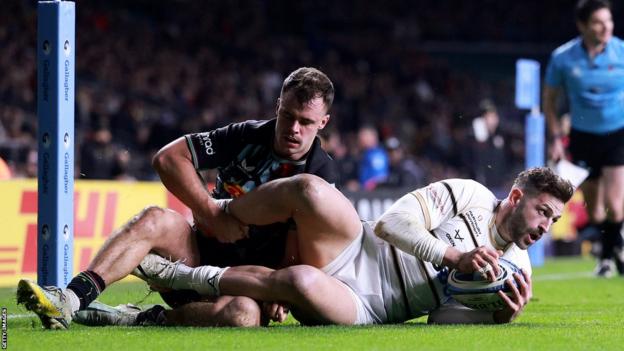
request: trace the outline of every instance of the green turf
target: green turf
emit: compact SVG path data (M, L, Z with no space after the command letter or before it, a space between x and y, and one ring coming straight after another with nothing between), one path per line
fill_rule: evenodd
M125 327L91 328L73 324L70 331L49 331L41 329L38 319L33 315L22 317L28 312L15 306L15 288L0 289L0 304L8 309L8 350L110 350L125 351L142 349L153 350L402 350L624 350L624 278L596 279L590 276L594 261L578 259L559 259L548 261L545 267L534 270L534 299L520 318L512 324L492 326L427 326L423 318L404 325L353 327L300 327L291 319L284 325L248 329ZM99 300L112 304L140 301L146 295L143 283L120 283L109 288ZM153 293L142 304L159 303L161 299Z

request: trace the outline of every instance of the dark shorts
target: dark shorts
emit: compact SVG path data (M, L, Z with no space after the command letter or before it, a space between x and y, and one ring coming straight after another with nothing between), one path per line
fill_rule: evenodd
M603 166L615 166L624 165L624 128L618 130L604 134L596 134L584 132L572 129L570 136L570 141L569 150L572 157L572 161L579 166L586 168L590 171L589 178L594 179L600 177Z
M257 265L277 269L283 260L285 249L288 228L288 224L279 223L274 225L259 227L250 226L249 237L232 244L221 243L214 238L206 237L196 229L195 233L200 254L200 265L207 265L223 267L245 265ZM160 294L163 300L173 308L187 303L201 300L200 294L190 290L179 290Z

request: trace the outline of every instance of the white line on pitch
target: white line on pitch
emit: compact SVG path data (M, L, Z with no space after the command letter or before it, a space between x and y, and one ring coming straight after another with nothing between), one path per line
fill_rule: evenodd
M534 281L553 281L570 279L581 278L590 278L594 276L592 272L571 272L569 273L549 274L545 275L541 275L537 276L532 279Z
M24 318L35 317L37 316L33 313L29 313L31 314L10 314L6 317L10 320L11 319L19 319Z

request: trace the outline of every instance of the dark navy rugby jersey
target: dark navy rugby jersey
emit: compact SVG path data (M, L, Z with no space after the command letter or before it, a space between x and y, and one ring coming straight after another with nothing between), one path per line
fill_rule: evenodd
M194 165L197 170L218 169L218 174L213 196L218 199L238 197L271 180L290 176L302 173L314 174L324 179L331 184L335 184L338 179L338 173L336 165L329 155L321 148L319 137L315 138L312 147L304 160L294 161L281 158L274 153L272 148L276 119L265 121L249 121L233 124L207 132L186 135L186 141L191 152Z

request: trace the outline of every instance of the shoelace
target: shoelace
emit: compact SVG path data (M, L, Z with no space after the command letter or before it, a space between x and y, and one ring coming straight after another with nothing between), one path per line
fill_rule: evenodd
M55 295L58 295L61 302L66 302L66 296L64 292L61 288L54 286L44 286L43 289L44 290L49 292Z

